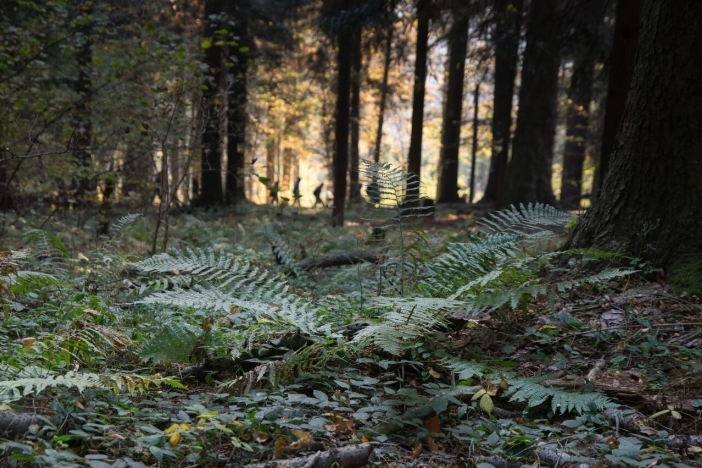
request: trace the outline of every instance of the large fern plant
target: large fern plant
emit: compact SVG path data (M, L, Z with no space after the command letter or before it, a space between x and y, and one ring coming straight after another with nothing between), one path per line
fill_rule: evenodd
M155 273L162 277L166 275L172 279L163 282L164 289L146 296L140 302L144 304L161 304L183 309L206 311L212 317L227 317L235 325L227 335L233 340L228 344L233 355L238 356L257 339L289 333L300 333L311 339L323 339L334 335L322 309L312 302L291 292L283 278L239 261L224 253L217 254L211 249L183 252L163 253L131 265L143 273ZM177 343L193 343L197 338L198 332L177 322L178 318L174 317L162 325L162 329L144 344L143 355L152 355L154 349L161 349L166 352ZM183 357L181 351L174 349L171 354L175 359ZM184 341L179 341L179 337L190 337Z

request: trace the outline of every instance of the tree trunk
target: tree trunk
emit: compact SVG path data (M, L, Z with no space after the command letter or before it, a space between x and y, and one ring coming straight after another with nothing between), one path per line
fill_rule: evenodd
M374 158L375 164L380 162L381 149L385 111L388 92L389 73L392 57L392 44L394 28L394 22L390 21L388 28L384 54L384 63L383 74L379 104L379 108L378 123L375 143ZM391 11L391 14L394 10L394 5Z
M573 74L568 92L568 105L566 119L566 134L560 202L563 209L576 209L580 207L580 201L582 193L582 184L583 168L588 137L589 111L592 97L595 57L590 43L582 45L582 50L578 51L577 55L573 64Z
M334 171L334 200L331 218L332 225L343 227L347 182L346 178L348 165L350 101L351 73L351 60L353 41L348 29L340 26L337 35L338 48L337 57L337 92L335 134L335 150L333 163ZM340 0L338 12L345 10L349 5L349 0Z
M538 202L556 205L551 184L551 167L553 156L554 137L557 114L556 109L558 89L559 57L558 33L560 24L556 8L557 0L541 0L532 3L528 21L526 38L527 42L525 51L516 128L513 145L513 151L508 170L508 186L504 206L517 205L521 203Z
M601 153L595 176L592 196L596 198L609 165L610 158L620 124L623 118L627 96L631 81L638 41L641 12L642 0L618 0L617 5L613 42L609 60L607 97L605 107L605 118L603 128Z
M492 152L488 180L484 195L479 203L489 204L494 203L500 205L506 190L509 147L511 131L512 115L512 104L518 60L518 52L523 0L495 0L495 57L494 90L492 129Z
M421 179L422 139L424 116L425 83L427 72L428 34L429 24L429 11L431 4L431 0L417 0L417 21L416 56L415 66L410 144L408 156L408 165L407 172L414 175L417 189L407 193L409 199L418 198L419 183Z
M665 269L666 278L675 285L694 293L702 292L702 152L698 131L702 126L702 95L699 91L699 81L702 71L699 47L702 43L702 2L671 2L663 0L650 0L644 3L641 28L630 90L622 122L599 197L582 219L570 238L570 245L577 247L597 247L618 250L649 261Z
M350 195L349 202L355 202L360 200L361 191L359 181L359 148L360 126L360 94L362 59L361 41L362 37L362 29L360 24L354 27L353 34L352 61L351 101L350 144L350 162L349 169Z
M225 204L232 205L245 201L245 190L244 177L246 133L247 108L247 74L251 43L248 33L248 24L247 17L250 4L249 0L226 0L224 8L228 21L235 21L234 26L229 28L229 41L236 41L237 45L229 45L230 55L236 59L231 62L223 57L225 64L224 71L228 65L227 113L227 162Z
M94 191L96 184L92 179L91 171L92 163L92 158L90 149L92 132L91 119L91 104L92 35L93 31L92 18L92 6L87 2L80 6L81 12L81 18L78 22L77 39L80 43L76 58L78 75L74 88L79 97L74 109L73 120L74 124L73 135L71 142L71 149L74 163L77 169L72 185L75 199L81 202L88 196L88 192Z
M221 204L223 197L221 174L222 166L222 138L220 127L222 117L219 102L221 97L218 80L218 71L221 66L221 47L216 44L218 40L216 33L220 25L211 18L221 13L221 0L205 0L205 35L211 42L210 46L205 49L205 60L208 70L207 78L202 94L203 122L201 169L201 191L200 204L204 206L211 206Z
M442 131L437 193L437 203L452 203L459 202L458 187L459 152L463 102L463 86L468 34L468 17L463 8L457 7L452 9L454 20L449 33L449 71Z

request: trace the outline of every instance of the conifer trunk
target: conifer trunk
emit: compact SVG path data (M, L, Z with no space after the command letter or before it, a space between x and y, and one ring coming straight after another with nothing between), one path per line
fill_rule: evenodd
M682 285L691 292L702 293L702 147L697 129L702 128L702 95L699 91L699 82L702 71L699 46L702 42L702 2L670 2L666 0L649 0L644 3L640 35L630 89L622 122L600 194L591 209L585 214L569 240L573 247L596 247L623 251L664 268L666 279Z
M558 41L559 23L556 0L541 0L532 2L527 28L527 41L522 72L522 81L519 96L519 107L512 154L508 169L508 186L504 206L517 205L522 203L539 202L555 206L555 199L551 185L551 170L557 113L556 109L558 89L559 57L559 45Z

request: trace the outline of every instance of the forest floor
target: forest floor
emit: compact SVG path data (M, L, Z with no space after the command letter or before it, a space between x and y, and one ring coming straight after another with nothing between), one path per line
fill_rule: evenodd
M434 217L400 230L407 276L398 276L389 234L374 230L384 222L371 219L369 207L349 211L345 229L328 227L328 211L274 207L249 207L238 213L220 211L170 215L167 250L180 253L148 260L154 237L161 252L164 242L153 217L122 217L112 238L97 239L91 233L91 213L35 213L22 219L5 217L2 259L0 277L5 311L0 336L0 441L0 466L82 466L401 467L642 466L675 467L702 466L702 306L698 297L670 292L660 271L642 262L608 252L557 251L559 235L530 245L524 238L507 254L475 240L480 214L440 208ZM476 288L460 277L460 261L434 290L437 277L427 276L440 257L472 243L482 246L474 260L488 271ZM303 258L384 249L382 265L361 264L298 271ZM209 301L193 302L192 293L217 290ZM441 296L442 288L458 292Z

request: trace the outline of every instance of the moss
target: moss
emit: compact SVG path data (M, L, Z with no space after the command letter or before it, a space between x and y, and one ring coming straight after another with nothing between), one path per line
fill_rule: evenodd
M671 261L666 276L667 281L675 293L702 294L702 254L689 254L680 256Z

